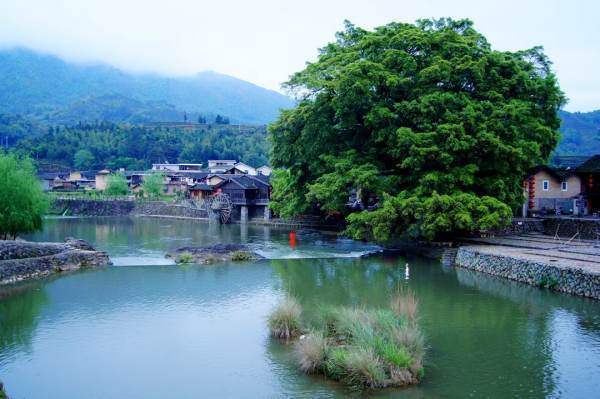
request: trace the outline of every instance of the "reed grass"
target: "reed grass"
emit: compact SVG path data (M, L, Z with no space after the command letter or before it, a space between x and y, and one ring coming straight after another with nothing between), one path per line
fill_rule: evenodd
M413 292L397 292L392 298L388 308L370 309L351 307L327 307L319 309L312 318L306 318L297 300L288 297L275 309L269 321L272 336L287 340L296 336L301 336L294 346L299 369L306 373L319 373L359 390L394 386L398 387L419 383L424 375L423 360L425 353L425 340L418 326L417 308L418 303Z

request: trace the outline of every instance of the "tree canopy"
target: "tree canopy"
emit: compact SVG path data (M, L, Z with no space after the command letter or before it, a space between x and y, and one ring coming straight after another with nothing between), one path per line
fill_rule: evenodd
M48 206L48 201L42 190L40 182L36 176L34 166L29 158L19 158L14 155L5 155L0 151L0 239L14 239L19 233L28 233L41 229L43 222L43 218Z
M107 181L107 186L105 190L106 193L112 195L124 195L128 194L128 186L126 177L121 173L116 173L108 176Z
M150 197L154 198L159 197L163 188L164 180L164 174L160 172L154 172L144 176L143 185L143 189L146 194Z
M286 85L299 101L294 109L282 111L278 120L269 127L272 147L271 165L287 171L275 176L272 207L284 216L304 212L314 203L324 212L347 212L345 205L352 188L364 199L376 196L379 200L379 209L348 215L348 232L352 237L384 240L400 235L432 239L457 232L496 227L506 223L523 200L521 182L527 169L546 160L558 142L560 121L556 112L565 101L548 59L539 47L517 52L495 51L469 20L419 20L416 24L392 23L369 32L347 22L345 30L336 35L337 40L321 49L318 60L292 76Z
M241 129L227 125L201 125L190 129L173 127L142 126L100 122L91 124L79 124L72 126L58 126L45 133L21 139L15 148L37 160L85 169L124 168L131 170L149 169L153 163L199 162L204 163L210 159L236 159L251 165L260 166L268 162L269 147L264 126L246 126ZM0 132L2 121L2 115L0 115Z

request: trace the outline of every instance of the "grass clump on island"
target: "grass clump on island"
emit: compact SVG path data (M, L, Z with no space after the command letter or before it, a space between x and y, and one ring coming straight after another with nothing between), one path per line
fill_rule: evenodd
M298 301L291 297L286 297L274 310L269 319L270 336L289 342L293 339L299 369L306 373L322 374L356 389L399 387L419 383L424 375L423 358L425 351L424 338L418 326L417 315L417 300L411 291L397 293L392 299L389 308L373 309L342 307L323 308L310 321L306 318Z
M255 259L255 257L251 252L238 250L240 251L234 251L231 255L231 260L234 261L238 262L243 261L250 261Z
M179 254L175 260L176 264L185 264L194 263L195 259L193 255L189 252L184 252L180 254Z

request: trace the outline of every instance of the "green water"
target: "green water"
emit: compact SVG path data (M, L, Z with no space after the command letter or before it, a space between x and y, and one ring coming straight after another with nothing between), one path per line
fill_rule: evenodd
M400 390L376 392L371 397L442 398L473 398L542 397L588 398L600 396L600 303L529 287L463 270L443 267L440 263L415 258L381 257L358 258L354 257L375 248L321 235L299 235L295 249L289 246L287 231L262 227L216 226L187 221L105 218L49 220L43 232L30 237L36 240L60 240L70 235L86 239L109 253L117 265L106 269L79 272L0 289L0 377L12 399L27 398L339 398L359 395L318 377L304 375L296 371L290 349L268 338L265 318L278 299L288 291L299 297L307 308L327 304L384 305L397 286L410 286L419 298L422 325L427 338L426 376L421 386ZM251 263L182 267L168 264L162 257L167 250L189 244L203 245L216 242L246 242L271 259Z

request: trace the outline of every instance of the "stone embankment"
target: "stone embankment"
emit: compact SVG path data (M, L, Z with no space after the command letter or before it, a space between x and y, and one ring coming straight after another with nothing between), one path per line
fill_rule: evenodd
M51 209L53 214L72 216L125 216L129 215L138 216L158 216L173 217L207 219L207 211L173 203L158 201L138 201L126 199L97 199L75 198L57 198L52 201Z
M492 239L479 239L458 249L455 261L457 266L498 276L536 286L544 287L563 292L592 298L600 299L600 243L592 241L573 241L557 240L547 236L539 235L522 235Z
M88 243L82 240L68 239L63 243L40 243L21 241L0 240L0 284L5 284L32 278L40 277L55 273L83 268L107 266L111 264L109 257L105 252L97 251Z

